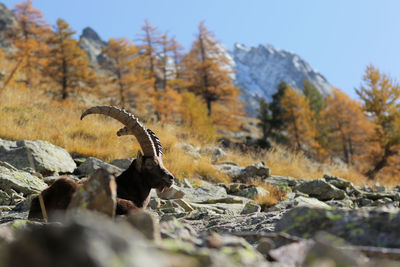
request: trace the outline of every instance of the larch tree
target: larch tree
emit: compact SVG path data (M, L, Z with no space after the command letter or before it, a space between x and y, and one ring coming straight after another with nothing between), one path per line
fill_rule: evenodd
M141 39L141 44L139 45L140 53L145 59L143 63L144 67L148 74L148 79L153 79L153 87L154 91L158 91L158 80L159 78L157 66L157 57L159 53L159 48L161 41L161 35L156 27L152 27L146 18L144 25L140 28L143 32Z
M32 1L28 0L16 5L14 11L14 13L18 23L16 29L7 31L6 34L15 48L15 53L12 54L12 58L17 62L14 68L11 72L8 81L12 80L14 76L18 71L22 71L25 75L25 79L27 86L31 86L33 77L38 74L46 63L44 60L46 54L47 48L45 40L50 32L50 30L43 18L41 11L33 7Z
M363 113L361 103L350 98L350 97L340 90L335 88L331 94L327 96L325 103L326 108L321 113L321 118L324 122L327 128L328 135L327 136L329 147L327 148L333 156L341 155L341 157L346 164L354 164L354 158L360 156L369 152L369 146L367 144L369 139L373 133L373 123L369 122L367 116Z
M261 128L263 136L263 140L267 140L268 137L271 130L271 122L272 116L269 107L269 105L265 98L261 98L259 105L257 117L259 120L258 126Z
M385 167L388 166L390 158L398 154L400 142L400 108L399 104L400 90L400 85L387 75L382 73L372 65L368 65L365 74L363 77L363 84L356 91L363 103L363 109L370 114L376 126L374 139L370 141L378 143L381 152L375 155L375 161L372 168L368 170L365 174L370 179L374 179L377 173Z
M126 106L128 95L127 97L128 92L139 94L141 90L134 90L137 92L132 92L132 89L137 88L141 85L145 86L145 80L141 72L138 67L140 58L138 56L138 47L136 46L128 40L123 38L117 39L110 39L106 47L104 47L102 52L106 59L101 62L102 68L106 70L106 75L113 88L112 90L118 92L119 103L123 108Z
M52 35L48 38L47 43L49 45L48 62L46 69L46 74L60 87L61 93L61 97L63 100L67 98L70 92L82 86L82 84L88 84L92 82L94 73L89 71L89 59L85 52L78 46L78 42L73 37L74 31L69 27L68 23L61 19L58 19Z
M208 115L212 117L217 124L222 124L231 118L230 124L236 122L233 118L241 112L241 103L239 98L240 92L238 87L234 86L231 76L232 72L228 66L228 59L222 49L220 44L214 40L214 34L207 29L203 22L199 26L199 31L190 51L183 59L186 74L186 80L190 82L188 89L202 98L207 107ZM219 111L214 113L213 108Z
M287 130L287 137L290 144L295 150L314 151L316 147L315 139L316 133L316 129L312 119L313 115L308 101L304 95L298 90L287 87L284 95L281 101L281 105L284 111L282 115L282 119L284 120L285 129Z

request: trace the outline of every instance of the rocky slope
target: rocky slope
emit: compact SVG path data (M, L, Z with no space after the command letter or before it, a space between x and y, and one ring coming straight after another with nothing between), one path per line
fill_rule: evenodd
M5 38L4 33L5 31L13 29L17 23L16 19L14 15L11 10L7 9L7 8L4 4L0 3L0 48L5 49L9 48L9 43L7 42L7 38Z
M59 266L60 261L66 266L320 266L398 266L400 262L400 211L399 207L400 189L396 187L389 190L383 186L373 189L367 186L358 187L344 179L328 175L316 180L305 180L271 175L268 167L263 162L244 167L231 163L217 164L219 157L223 157L223 149L215 147L190 149L182 145L188 156L197 157L192 153L212 153L216 159L213 166L229 175L235 183L227 184L212 184L204 182L194 185L184 179L162 194L151 193L151 199L147 210L111 219L115 202L112 192L106 191L108 181L113 177L111 173L120 172L129 165L132 159L123 159L108 163L92 158L72 159L63 149L41 141L10 141L0 140L0 261L3 266ZM58 215L57 223L32 222L26 219L30 201L33 196L60 177L60 172L76 180L89 176L88 184L73 197L73 204L67 216ZM254 201L255 196L269 194L264 188L246 183L251 180L274 185L286 191L286 200L263 210ZM90 203L100 193L102 197L101 205Z

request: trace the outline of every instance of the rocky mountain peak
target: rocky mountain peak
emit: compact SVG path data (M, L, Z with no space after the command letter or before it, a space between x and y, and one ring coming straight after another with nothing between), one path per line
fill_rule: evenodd
M85 27L87 28L84 28L81 35L80 36L80 47L88 54L90 61L91 65L97 65L98 63L98 58L102 56L101 55L102 49L108 44L104 41L103 41L96 31L89 27Z
M324 95L331 93L332 87L323 75L315 70L303 59L295 53L285 50L278 49L271 45L260 45L256 47L248 47L242 44L235 44L233 52L231 53L235 64L231 67L235 69L235 84L241 87L243 97L248 106L247 111L254 117L257 113L257 101L264 96L267 100L271 99L272 94L276 92L277 85L283 80L289 85L293 87L302 89L304 80L310 81Z

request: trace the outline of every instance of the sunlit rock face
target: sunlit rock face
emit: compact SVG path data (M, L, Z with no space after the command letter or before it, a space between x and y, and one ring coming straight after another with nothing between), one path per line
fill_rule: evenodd
M270 101L272 94L276 92L276 87L282 80L292 87L303 89L303 80L307 80L314 84L323 95L331 93L332 87L328 82L325 77L312 68L306 61L296 54L292 52L278 49L270 45L260 45L257 47L246 47L245 45L236 43L230 55L233 60L231 67L235 70L235 84L241 87L243 98L247 104L247 111L253 116L257 115L258 100L263 97Z

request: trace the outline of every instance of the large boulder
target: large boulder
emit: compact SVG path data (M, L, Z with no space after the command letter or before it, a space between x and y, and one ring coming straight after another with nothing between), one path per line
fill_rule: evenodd
M38 227L33 227L19 232L15 240L7 245L0 248L0 261L2 266L39 266L43 267L64 266L78 266L97 267L120 266L171 266L174 258L170 259L166 257L151 245L143 235L131 227L128 223L124 222L115 223L102 217L86 213L78 216L69 216L64 220L62 224L51 224Z
M105 169L98 169L91 175L86 183L74 193L68 207L69 212L74 212L81 213L87 210L92 210L106 215L114 218L116 207L116 200L117 190L114 176L110 172Z
M38 140L34 141L23 140L19 141L9 141L0 139L0 160L8 163L21 170L28 169L32 169L37 172L47 175L55 172L64 173L72 173L76 167L75 162L66 150L62 148L45 141Z
M98 159L93 157L90 157L85 160L85 162L80 165L77 170L78 170L79 174L86 176L91 174L95 172L96 170L101 169L106 169L110 171L112 173L119 174L123 172L124 171L120 168L114 165L106 163Z
M323 201L326 200L330 200L335 199L339 200L343 199L347 196L346 195L344 191L327 182L323 179L316 179L318 180L313 180L302 183L299 185L295 187L295 189L301 192L309 195Z
M372 246L395 248L400 248L400 213L399 209L391 209L393 210L379 208L373 209L366 209L350 210L338 209L330 210L317 208L303 207L297 207L284 214L281 220L279 220L276 226L276 231L280 231L297 236L305 238L310 238L320 231L324 231L344 239L353 245Z
M8 164L0 161L0 189L9 194L14 192L21 193L26 196L27 195L38 193L47 187L47 184L41 179L26 172L19 170Z

